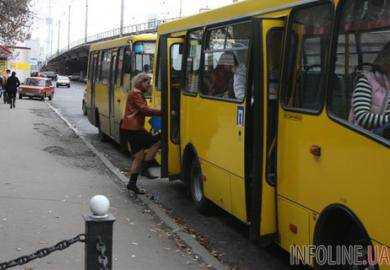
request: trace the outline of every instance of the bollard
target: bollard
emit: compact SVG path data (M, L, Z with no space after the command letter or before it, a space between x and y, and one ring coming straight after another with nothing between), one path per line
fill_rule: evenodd
M115 220L114 216L108 213L110 202L104 195L95 195L90 201L90 207L92 214L83 215L85 222L85 232L86 236L85 247L85 270L94 270L98 269L107 270L112 270L112 255L113 225Z

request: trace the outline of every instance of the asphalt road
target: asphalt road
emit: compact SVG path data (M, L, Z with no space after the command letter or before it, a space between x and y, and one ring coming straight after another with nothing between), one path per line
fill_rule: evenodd
M279 270L288 269L302 269L302 267L294 268L289 265L289 255L285 252L275 245L265 248L263 248L251 243L248 238L248 231L247 227L221 210L216 208L211 215L207 216L202 215L197 212L194 207L191 200L185 194L185 190L184 186L180 181L170 182L165 179L159 179L157 180L142 180L140 183L148 192L155 202L161 205L176 222L186 227L190 233L194 234L209 250L214 255L229 269L275 269ZM104 143L99 141L97 129L89 123L88 119L82 114L81 106L85 84L72 82L71 88L57 88L54 99L50 103L58 109L67 120L71 123L100 151L116 166L123 172L127 172L130 162L129 156L121 152L116 144L112 142Z

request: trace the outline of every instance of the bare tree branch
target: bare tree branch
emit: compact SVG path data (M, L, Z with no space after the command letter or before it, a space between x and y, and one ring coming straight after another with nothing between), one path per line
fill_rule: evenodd
M32 21L33 15L30 9L30 4L31 0L0 0L0 42L7 44L12 44L18 41L23 41L30 37L30 29Z

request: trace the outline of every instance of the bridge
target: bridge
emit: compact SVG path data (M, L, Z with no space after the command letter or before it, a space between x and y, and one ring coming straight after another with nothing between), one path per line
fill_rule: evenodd
M123 36L128 36L136 34L149 33L156 32L158 25L164 22L173 20L175 19L166 19L162 20L153 20L146 23L135 24L123 27L122 34L120 28L115 28L111 30L86 37L73 42L66 47L58 51L47 59L46 63L43 68L43 70L53 70L60 74L67 74L65 75L78 74L82 78L86 77L89 51L89 48L91 44L106 40L113 39Z

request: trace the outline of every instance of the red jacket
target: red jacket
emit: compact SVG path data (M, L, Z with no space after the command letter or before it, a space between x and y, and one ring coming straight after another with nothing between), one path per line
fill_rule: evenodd
M144 130L145 116L160 116L162 111L155 109L149 108L145 99L141 91L137 89L134 89L128 94L124 118L122 122L121 129L130 130Z

